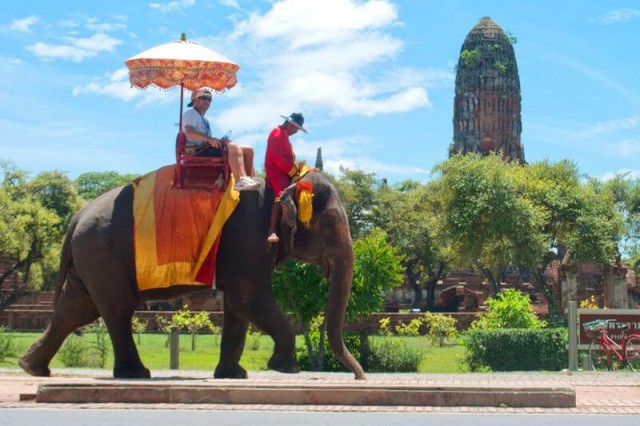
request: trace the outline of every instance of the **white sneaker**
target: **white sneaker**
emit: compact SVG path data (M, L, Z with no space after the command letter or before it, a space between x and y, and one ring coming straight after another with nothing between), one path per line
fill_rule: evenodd
M252 190L256 190L258 189L260 184L259 183L248 176L243 176L239 178L234 187L236 191Z

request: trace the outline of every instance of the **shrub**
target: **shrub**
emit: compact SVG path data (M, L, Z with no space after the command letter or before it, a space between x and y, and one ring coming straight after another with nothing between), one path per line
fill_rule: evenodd
M402 324L395 326L396 333L401 336L420 336L420 330L422 323L422 319L416 318L411 320L408 324Z
M166 319L163 315L157 314L155 316L155 320L157 324L159 330L165 335L165 339L164 346L165 348L169 347L170 339L170 333L172 325L170 320Z
M141 334L145 331L146 331L148 325L148 321L142 320L136 316L132 317L132 332L136 334L137 336L137 341L138 345L140 344L141 340Z
M328 339L324 339L324 354L322 367L319 371L332 372L337 372L350 371L340 363L335 357L329 346ZM344 334L344 342L347 348L356 359L360 359L360 339L359 335L349 333ZM311 361L308 352L305 348L297 347L296 350L297 359L301 370L311 371ZM315 330L310 332L309 335L314 348L319 348L320 340L320 332Z
M89 347L88 358L86 361L86 365L91 367L104 368L107 360L108 354L111 348L106 326L103 319L101 317L87 328L89 332L94 334L95 338L95 342Z
M389 336L392 334L390 326L391 324L391 319L388 317L379 320L379 328L378 333L381 335Z
M558 371L566 366L568 356L566 347L568 340L566 328L551 329L483 329L469 330L466 334L464 340L466 348L464 360L471 371L479 371L487 368L493 371L534 371L539 370Z
M584 309L599 309L599 307L594 295L591 295L589 298L581 300L579 304L579 308ZM608 309L605 306L604 309Z
M8 332L5 326L0 325L0 362L4 362L8 358L17 356L17 351L13 339L13 335Z
M260 350L261 333L260 331L256 329L253 325L250 325L248 332L247 345L249 350L256 351Z
M481 61L480 53L477 49L471 50L466 49L461 52L460 58L462 63L464 67L471 68L477 66Z
M442 347L446 338L455 338L458 334L456 327L456 321L453 317L446 315L428 312L423 317L423 321L428 327L428 334L432 341L439 340L439 346Z
M194 352L196 348L196 337L199 331L204 330L212 331L214 326L207 312L205 310L198 313L193 313L188 310L188 306L184 305L183 308L173 315L171 319L171 325L173 325L186 330L191 334L191 348Z
M480 313L475 321L471 325L471 330L480 329L516 328L531 329L546 328L546 323L538 318L534 313L528 296L515 289L506 289L495 298L490 298L487 302L488 307L486 313Z
M374 339L370 345L369 366L368 371L373 372L417 372L419 364L425 354L426 350L421 348L406 344L406 338L383 337Z
M59 357L64 366L69 367L87 367L87 359L86 355L87 351L87 346L82 337L72 333L65 341L58 354Z

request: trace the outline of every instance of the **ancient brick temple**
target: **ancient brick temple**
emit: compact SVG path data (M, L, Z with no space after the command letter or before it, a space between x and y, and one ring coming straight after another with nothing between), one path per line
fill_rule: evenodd
M484 17L467 35L461 49L456 75L453 124L454 130L454 141L450 149L450 155L460 153L501 151L506 159L524 162L524 150L521 140L521 98L519 76L512 41L497 24L488 17Z

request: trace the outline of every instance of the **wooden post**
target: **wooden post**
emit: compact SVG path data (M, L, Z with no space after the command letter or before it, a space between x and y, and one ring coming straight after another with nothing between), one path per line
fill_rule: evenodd
M577 348L578 336L577 331L577 301L568 301L568 316L567 314L568 321L568 369L571 371L578 371L578 352Z
M179 369L179 341L180 335L178 327L173 326L170 330L170 369L177 370Z

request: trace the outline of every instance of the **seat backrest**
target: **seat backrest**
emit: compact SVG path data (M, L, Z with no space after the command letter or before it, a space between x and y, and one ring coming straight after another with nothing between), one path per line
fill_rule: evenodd
M187 137L186 136L185 132L181 131L179 131L176 137L176 162L179 163L184 153L184 149Z
M176 165L174 183L174 187L181 188L206 188L210 189L218 187L219 177L221 178L220 184L222 188L225 188L228 180L229 168L226 148L223 152L223 156L219 157L213 157L199 156L185 152L187 137L185 132L181 131L176 135Z

